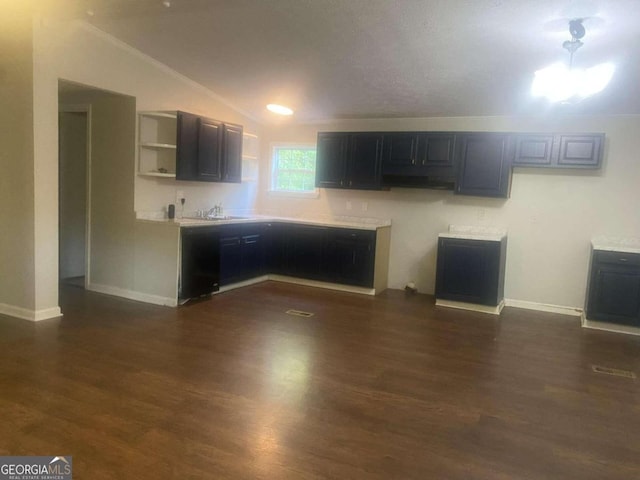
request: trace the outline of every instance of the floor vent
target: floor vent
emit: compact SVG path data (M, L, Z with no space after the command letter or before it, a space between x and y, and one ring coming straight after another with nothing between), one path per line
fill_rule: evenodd
M635 379L636 375L634 372L630 371L611 368L596 365L592 365L592 369L595 373L599 373L627 378L631 379Z
M285 311L286 314L295 316L304 317L310 317L314 315L313 313L298 310L292 309Z

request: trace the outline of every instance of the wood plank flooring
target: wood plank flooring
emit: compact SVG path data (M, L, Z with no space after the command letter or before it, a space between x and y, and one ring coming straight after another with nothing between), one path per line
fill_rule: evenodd
M0 316L0 455L73 455L75 479L171 479L175 478L256 479L640 479L640 380L594 373L592 364L640 373L640 338L581 329L577 318L508 308L499 317L434 307L432 297L391 290L376 298L268 282L225 293L178 309L151 306L63 286L61 297L64 318L35 324ZM308 318L285 314L289 308L315 313Z

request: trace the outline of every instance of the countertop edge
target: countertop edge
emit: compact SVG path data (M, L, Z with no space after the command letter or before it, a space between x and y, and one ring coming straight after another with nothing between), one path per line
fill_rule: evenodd
M179 227L206 227L222 225L240 225L244 224L277 222L319 226L347 228L374 231L385 228L391 227L391 221L382 221L378 224L374 223L363 223L335 220L331 221L325 220L282 217L251 217L239 219L217 220L218 221L190 219L159 219L137 218L137 221L148 223L162 224Z

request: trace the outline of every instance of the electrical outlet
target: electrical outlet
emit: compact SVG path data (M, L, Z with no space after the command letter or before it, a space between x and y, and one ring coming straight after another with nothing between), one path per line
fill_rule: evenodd
M368 202L362 202L361 207L362 212L367 212L368 210Z
M485 220L486 216L486 210L483 208L479 208L477 212L477 217L479 222L483 222Z
M347 200L346 203L346 210L351 210L352 208L352 202L349 200Z

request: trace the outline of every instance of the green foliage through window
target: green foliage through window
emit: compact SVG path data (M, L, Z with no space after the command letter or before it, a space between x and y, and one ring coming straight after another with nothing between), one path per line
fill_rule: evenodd
M312 147L274 147L273 154L273 166L272 189L276 191L291 192L310 192L315 190L316 149Z

